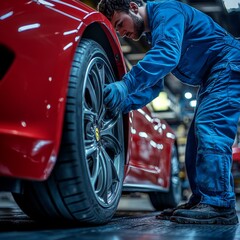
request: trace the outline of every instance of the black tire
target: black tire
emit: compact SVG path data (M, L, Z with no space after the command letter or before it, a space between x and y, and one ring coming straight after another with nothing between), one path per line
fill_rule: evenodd
M54 219L67 221L82 222L88 224L103 224L108 222L112 217L116 211L121 196L124 172L124 158L125 156L123 146L124 141L123 130L123 120L121 115L113 119L108 119L105 108L103 104L103 90L104 84L112 82L116 79L106 54L100 45L92 40L82 39L76 51L72 66L69 84L64 124L61 145L56 165L49 179L43 182L34 182L26 181L24 188L24 194L13 194L15 200L22 210L33 219L46 221Z
M175 207L180 203L182 196L181 180L179 174L180 169L177 151L176 146L173 146L172 150L171 163L171 175L169 191L167 192L153 192L149 193L149 197L151 202L153 206L156 210L162 210L167 208L171 208Z

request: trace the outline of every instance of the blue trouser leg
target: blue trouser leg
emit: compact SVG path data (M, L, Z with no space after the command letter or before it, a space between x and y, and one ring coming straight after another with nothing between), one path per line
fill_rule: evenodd
M193 190L199 192L202 198L201 202L204 203L221 207L235 207L235 197L233 184L233 180L231 172L232 156L232 147L237 130L237 125L239 117L240 107L240 70L236 71L227 63L224 67L217 69L211 76L211 81L204 86L202 86L199 92L198 105L195 117L195 132L197 139L196 172L193 171L194 180L192 180ZM196 148L195 148L191 151L196 151Z
M197 140L195 134L195 115L190 126L188 133L186 148L185 155L185 164L189 182L192 193L192 195L189 201L200 201L201 196L198 189L196 181L196 168L197 148Z

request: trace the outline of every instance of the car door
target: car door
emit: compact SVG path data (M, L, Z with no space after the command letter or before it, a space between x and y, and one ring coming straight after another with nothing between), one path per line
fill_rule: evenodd
M153 118L150 112L146 106L145 108L132 111L130 118L130 131L129 152L129 164L127 174L124 183L125 184L151 185L163 185L163 180L162 183L159 176L164 175L163 170L164 170L165 160L160 156L164 154L164 146L163 131L162 127L161 120L157 118Z

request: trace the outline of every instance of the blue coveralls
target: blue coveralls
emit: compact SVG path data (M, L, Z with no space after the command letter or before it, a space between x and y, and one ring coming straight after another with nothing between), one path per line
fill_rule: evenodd
M190 201L199 200L203 203L221 207L235 207L235 198L233 180L231 172L232 156L232 147L237 129L240 107L240 41L235 39L209 17L203 13L187 5L177 1L147 2L147 9L148 21L151 32L152 47L142 60L137 63L123 78L128 88L129 94L124 104L123 113L139 108L145 105L155 98L163 87L163 79L170 72L183 82L187 84L200 86L198 94L197 105L194 117L188 135L185 160L188 177L193 195Z

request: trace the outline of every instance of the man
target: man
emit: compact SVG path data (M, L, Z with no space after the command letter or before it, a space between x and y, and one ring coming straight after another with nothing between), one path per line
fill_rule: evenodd
M192 85L200 85L196 110L188 135L185 160L188 177L192 192L192 196L186 204L181 205L176 208L163 211L157 218L166 219L180 223L232 224L237 224L238 220L235 209L235 198L232 174L231 176L232 146L237 130L240 108L240 42L235 39L209 17L203 13L187 5L177 1L164 1L143 3L138 0L101 0L97 9L104 14L111 22L114 28L121 36L137 40L145 33L151 36L152 47L141 61L137 64L124 76L122 80L108 85L104 90L105 104L110 111L127 113L129 111L143 106L155 98L163 86L163 78L170 72L184 83Z

